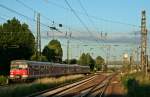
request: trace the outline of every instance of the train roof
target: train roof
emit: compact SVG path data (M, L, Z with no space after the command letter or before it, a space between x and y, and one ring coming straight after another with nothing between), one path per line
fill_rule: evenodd
M45 62L35 61L23 60L12 60L11 63L15 62L19 62L32 63L45 63L50 64L52 62Z
M36 61L22 60L12 60L11 63L16 62L20 62L27 63L31 65L31 64L34 65L32 64L37 65L41 64L39 65L45 65L58 66L62 67L67 66L72 67L76 66L77 67L90 67L88 66L83 66L76 64L71 65L65 64L56 63L48 62L44 62Z

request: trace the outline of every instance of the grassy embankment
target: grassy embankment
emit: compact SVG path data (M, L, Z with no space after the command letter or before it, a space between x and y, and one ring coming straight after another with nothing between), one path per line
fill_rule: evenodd
M122 81L124 85L126 90L127 90L127 97L150 97L150 76L145 76L144 73L140 72L136 72L138 73L127 74L123 76Z
M71 76L66 76L55 78L45 78L39 79L35 81L32 83L18 85L2 88L0 88L0 97L22 97L36 92L51 88L55 87L59 85L63 85L61 84L72 82L80 79L84 77L84 75L69 75Z

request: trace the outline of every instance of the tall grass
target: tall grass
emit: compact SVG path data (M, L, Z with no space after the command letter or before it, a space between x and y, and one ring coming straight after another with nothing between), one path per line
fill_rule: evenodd
M85 76L81 74L79 75L71 75L59 77L58 78L54 77L46 78L38 79L33 83L39 83L43 84L52 83L50 84L58 83L62 83L66 81L71 81L75 79L84 77Z
M71 82L84 77L84 75L68 75L70 76L66 76L55 78L46 78L38 79L32 83L26 84L17 85L13 86L7 87L0 89L0 97L22 97L36 92L51 88L55 87L59 85L61 85L68 82Z

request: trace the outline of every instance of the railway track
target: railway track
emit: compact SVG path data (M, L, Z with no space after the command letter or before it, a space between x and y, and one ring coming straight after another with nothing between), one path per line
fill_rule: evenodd
M90 88L81 92L80 94L73 96L74 97L103 97L106 90L109 85L110 82L114 75L110 75L112 76L109 76L103 79L101 82Z
M79 82L74 83L70 85L69 85L53 90L40 93L38 95L26 96L29 97L102 97L106 89L109 84L111 79L112 79L115 74L106 76L106 75L104 76L100 74L98 75L96 75L87 79L83 80Z
M34 93L30 95L26 96L27 97L44 97L53 96L64 91L79 85L82 84L84 84L98 76L98 74L90 76L85 79L79 81L68 85L68 84L64 86L56 88L57 89L51 89L40 92Z

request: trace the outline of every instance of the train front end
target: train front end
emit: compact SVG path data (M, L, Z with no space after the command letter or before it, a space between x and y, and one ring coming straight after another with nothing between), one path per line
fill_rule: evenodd
M26 62L24 61L25 62L19 61L12 61L10 67L10 79L13 80L21 80L29 78L28 77L28 66Z

